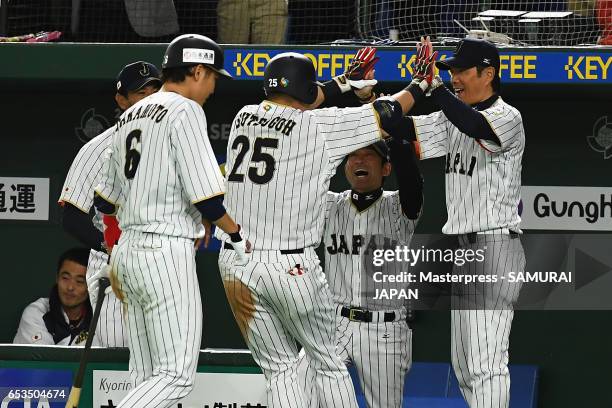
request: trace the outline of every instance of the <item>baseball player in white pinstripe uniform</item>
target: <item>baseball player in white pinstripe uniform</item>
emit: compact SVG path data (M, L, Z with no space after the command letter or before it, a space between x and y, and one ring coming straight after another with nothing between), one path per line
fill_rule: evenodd
M126 303L130 354L130 371L134 387L117 407L169 407L188 394L193 387L201 340L202 312L200 293L196 272L194 240L204 237L203 219L207 219L229 234L238 259L245 262L245 243L240 236L239 227L226 212L221 200L224 191L222 177L206 133L206 120L202 106L213 91L218 76L231 76L223 68L223 51L215 42L204 36L189 34L175 38L168 46L162 66L162 87L160 91L140 101L123 114L115 127L94 200L96 207L105 214L116 213L123 234L111 254L111 281L118 297Z
M63 225L67 231L91 248L87 269L87 278L90 301L95 307L97 293L97 281L102 269L108 262L108 256L103 244L103 215L93 208L93 190L99 180L103 157L114 129L110 128L91 140L80 149L69 170L58 202L63 206ZM118 75L116 85L117 91L115 99L121 109L125 110L143 98L157 91L161 85L157 68L150 63L139 61L125 66ZM112 292L105 297L101 310L93 344L104 347L128 347L121 312L121 303ZM89 215L93 209L94 216Z
M325 272L332 294L337 315L336 342L340 357L347 364L355 364L368 407L385 408L402 407L405 376L411 365L412 332L406 320L406 300L398 297L387 299L376 296L383 289L400 289L407 284L384 282L373 275L377 272L387 276L401 274L402 264L392 263L376 269L371 262L374 249L393 248L402 245L408 246L422 207L422 181L412 145L392 139L390 152L386 143L381 141L349 154L345 167L345 174L352 188L341 193L328 192L325 215L324 239L325 253ZM313 387L313 370L308 367L308 359L303 355L299 365L301 370L308 369L304 375L306 395L311 397L310 407L319 407ZM383 192L384 177L390 174L392 162L400 190Z
M415 88L422 92L420 81L415 81L406 89L388 98L380 99L357 108L315 109L323 100L342 92L344 87L351 89L351 76L317 86L314 66L308 58L298 53L283 53L272 58L264 70L264 85L268 98L258 105L246 105L235 117L228 144L225 205L241 225L253 248L247 265L236 267L234 251L227 245L221 252L219 266L229 302L247 344L267 379L267 398L269 407L306 407L306 402L297 377L298 357L297 341L303 346L313 368L318 398L323 407L357 407L355 395L347 369L335 351L335 312L331 295L315 251L323 232L326 195L330 180L339 164L346 155L381 139L381 130L397 122L413 105ZM371 70L371 65L355 79L363 81Z
M448 218L441 232L457 236L459 249L484 250L484 262L469 262L453 268L453 273L461 275L487 275L493 277L489 283L453 284L451 331L452 362L464 397L471 408L491 408L508 407L510 380L508 366L509 335L513 314L513 306L519 294L520 284L508 282L507 271L524 271L525 259L519 236L520 218L518 214L521 180L521 164L525 143L525 135L520 112L499 97L499 54L494 45L484 40L465 39L459 44L452 57L436 62L437 68L450 70L455 95L449 92L438 77L434 78L428 91L442 110L429 115L411 117L407 132L407 139L416 139L420 158L446 157L446 199ZM431 48L430 43L423 46Z

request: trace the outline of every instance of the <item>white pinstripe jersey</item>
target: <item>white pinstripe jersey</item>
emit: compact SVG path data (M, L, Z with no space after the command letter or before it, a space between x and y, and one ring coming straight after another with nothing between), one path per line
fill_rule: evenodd
M267 250L295 249L318 245L323 230L325 197L332 176L344 157L351 152L380 140L381 134L377 116L371 104L355 108L330 108L305 111L263 100L259 105L249 105L242 108L235 118L229 137L226 167L226 193L224 203L228 211L242 227L246 238L252 243L254 249ZM217 228L216 235L221 239L226 239L226 235Z
M441 232L447 234L460 234L506 228L519 232L520 218L517 211L520 198L522 159L525 143L525 135L520 112L499 97L489 108L479 111L487 120L501 142L501 147L490 141L471 138L459 131L447 118L442 111L436 112L429 115L412 117L417 137L419 154L421 159L446 156L445 182L448 219Z
M115 127L111 127L85 144L79 151L72 163L67 175L58 201L59 203L66 202L71 204L78 208L83 212L88 213L92 207L94 195L93 190L99 181L102 168L103 157ZM102 216L96 209L93 219L93 224L99 231L103 232L103 227Z
M384 191L382 196L363 211L359 211L351 201L351 191L345 191L341 193L327 192L324 235L325 255L325 273L335 302L343 305L364 307L370 310L395 310L402 307L406 301L399 299L372 299L375 295L376 289L405 288L408 284L375 282L372 278L373 272L382 271L384 275L398 275L407 265L399 262L386 263L380 267L372 266L373 249L394 249L398 246L408 245L416 226L417 220L412 220L403 215L398 191Z
M211 197L223 194L223 180L207 135L206 118L201 106L193 101L173 92L160 91L143 99L123 113L114 129L112 140L105 158L101 180L96 190L102 197L118 206L118 217L122 231L130 230L190 238L200 237L204 234L200 213L193 204Z

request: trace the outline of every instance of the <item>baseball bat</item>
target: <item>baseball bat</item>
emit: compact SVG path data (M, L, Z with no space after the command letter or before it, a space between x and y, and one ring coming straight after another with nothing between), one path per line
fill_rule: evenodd
M89 353L90 352L93 339L99 318L101 308L105 295L105 290L110 284L109 278L99 278L99 284L98 295L93 316L90 325L88 335L83 352L82 352L78 371L73 383L65 408L77 408L79 403L82 386Z

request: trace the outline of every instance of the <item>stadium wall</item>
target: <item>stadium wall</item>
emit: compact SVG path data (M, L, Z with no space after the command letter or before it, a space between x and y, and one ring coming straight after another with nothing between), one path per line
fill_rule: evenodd
M12 342L23 307L36 298L46 296L54 280L56 258L63 250L78 243L62 231L56 201L70 163L83 143L113 123L117 113L114 103L114 76L124 64L137 60L147 60L159 64L164 48L163 44L78 44L4 44L0 49L0 91L3 101L0 177L37 177L49 179L49 213L47 221L13 221L0 219L0 245L4 269L4 283L0 285L1 313L0 342ZM603 138L593 143L604 117L612 124L612 49L508 49L503 51L506 68L502 67L503 97L522 112L527 138L527 144L523 164L523 184L533 186L584 186L596 188L611 187L609 150L612 140ZM533 364L541 367L540 398L542 407L612 406L612 398L606 391L612 354L612 311L519 311L516 315L511 337L511 363L516 364ZM251 49L229 48L225 67L240 78L234 81L219 82L216 93L205 106L212 144L222 163L230 124L234 115L243 104L258 102L263 96L260 78L269 55L280 50L259 47ZM235 348L244 345L226 302L218 274L215 252L200 252L197 260L205 315L202 347ZM419 312L415 323L414 358L418 361L450 361L449 314L444 312ZM443 160L431 160L421 164L426 183L424 214L418 230L425 233L438 232L445 220ZM383 48L377 72L381 91L390 92L401 89L410 79L411 49ZM351 48L326 48L308 47L305 51L314 56L322 80L340 72ZM332 182L332 189L346 189L346 179L337 175ZM434 108L426 104L414 113L425 113Z

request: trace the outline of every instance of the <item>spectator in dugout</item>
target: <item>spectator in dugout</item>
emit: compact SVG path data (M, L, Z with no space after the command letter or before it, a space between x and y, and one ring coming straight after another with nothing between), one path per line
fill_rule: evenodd
M85 248L72 248L63 253L59 259L56 276L56 284L52 287L48 298L40 298L26 307L22 315L18 330L13 342L17 344L53 345L69 345L84 346L93 312L88 297L88 293L85 274L89 255L89 250Z

